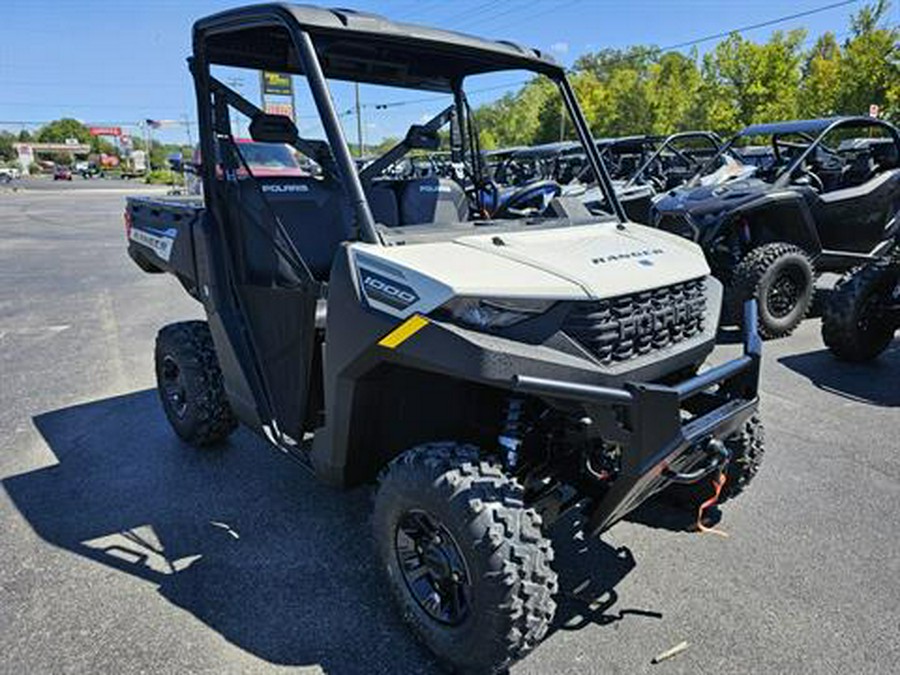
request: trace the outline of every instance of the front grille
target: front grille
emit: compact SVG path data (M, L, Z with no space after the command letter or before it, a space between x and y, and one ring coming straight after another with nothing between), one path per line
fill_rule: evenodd
M619 363L679 343L703 332L706 305L705 280L701 278L660 288L599 301L574 303L563 325L563 331L579 343L605 365Z

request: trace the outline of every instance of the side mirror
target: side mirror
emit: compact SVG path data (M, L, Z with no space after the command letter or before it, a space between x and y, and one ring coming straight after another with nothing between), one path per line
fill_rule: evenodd
M293 121L286 116L263 113L255 115L249 126L249 133L253 141L269 143L281 143L292 144L296 142L298 135L298 131Z
M412 125L408 131L405 141L406 145L413 149L430 150L438 150L440 146L440 138L437 132L420 125Z

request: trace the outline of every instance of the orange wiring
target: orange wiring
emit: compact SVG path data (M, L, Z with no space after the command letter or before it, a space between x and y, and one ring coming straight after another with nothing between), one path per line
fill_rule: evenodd
M719 498L721 491L727 480L725 472L721 471L718 476L713 482L714 490L714 495L701 504L698 509L697 526L697 530L701 533L715 534L724 537L729 537L728 533L720 529L707 527L703 523L703 517L706 510L716 504Z

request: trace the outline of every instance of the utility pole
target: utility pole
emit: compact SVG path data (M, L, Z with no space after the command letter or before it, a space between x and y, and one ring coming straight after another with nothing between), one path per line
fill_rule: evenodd
M245 83L243 79L239 77L231 77L225 81L226 84L240 94L242 94L242 89ZM230 120L232 128L232 132L235 136L240 137L240 117L234 118L234 114L233 110L230 114Z
M193 145L191 129L191 123L187 114L183 114L182 117L186 132L188 144L193 149Z
M560 120L560 140L561 142L565 140L565 118L566 114L565 101L561 99Z
M143 120L140 124L143 132L145 148L145 160L148 173L152 171L151 151L149 127L147 120Z
M364 154L363 139L363 124L361 114L360 91L358 82L355 83L355 103L357 122L358 144L358 156L362 158Z

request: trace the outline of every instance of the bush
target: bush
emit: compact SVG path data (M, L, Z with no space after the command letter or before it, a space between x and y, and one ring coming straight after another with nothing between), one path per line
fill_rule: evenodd
M158 169L150 172L145 178L145 182L149 184L160 184L173 185L179 183L179 174L167 169Z

